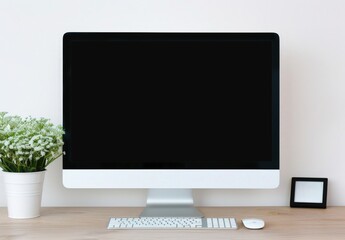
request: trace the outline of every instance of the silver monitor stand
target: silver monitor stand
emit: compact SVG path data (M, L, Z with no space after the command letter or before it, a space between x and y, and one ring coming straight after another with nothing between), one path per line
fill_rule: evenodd
M145 208L139 217L203 217L203 214L194 207L194 202L192 193L192 189L148 189L147 199L147 203Z

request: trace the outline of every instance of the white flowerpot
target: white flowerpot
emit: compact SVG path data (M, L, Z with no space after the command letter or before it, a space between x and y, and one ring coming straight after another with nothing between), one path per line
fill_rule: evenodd
M5 188L7 199L8 213L8 217L13 218L21 219L38 217L40 214L41 203L43 182L44 181L45 171L39 172L16 173L12 172L3 172Z

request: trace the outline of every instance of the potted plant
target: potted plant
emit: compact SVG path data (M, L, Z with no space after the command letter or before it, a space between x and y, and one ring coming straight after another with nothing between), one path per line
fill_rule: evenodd
M42 118L35 118L29 117L23 118L19 116L10 116L4 112L0 112L0 168L2 168L7 198L8 216L12 218L29 218L38 217L40 213L42 189L45 172L48 165L63 154L62 150L63 142L62 137L64 133L62 126L52 124L48 119Z

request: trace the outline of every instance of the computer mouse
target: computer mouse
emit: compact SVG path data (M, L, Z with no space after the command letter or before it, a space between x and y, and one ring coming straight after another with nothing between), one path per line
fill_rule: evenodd
M242 219L242 222L244 226L248 229L254 229L252 230L260 229L264 228L265 224L264 220L260 219L252 218L248 218L246 219Z

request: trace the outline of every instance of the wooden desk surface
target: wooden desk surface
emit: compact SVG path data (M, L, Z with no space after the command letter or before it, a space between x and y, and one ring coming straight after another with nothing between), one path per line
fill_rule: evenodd
M176 239L201 240L205 239L214 240L248 240L253 239L258 240L301 239L305 240L309 239L316 240L324 239L331 240L345 240L345 207L330 207L326 209L303 209L284 207L226 207L198 208L204 213L206 217L235 217L239 226L238 230L107 230L106 227L108 223L109 217L119 217L123 216L130 217L137 217L143 208L68 208L56 207L54 208L42 208L40 217L26 220L18 220L7 218L7 208L0 208L0 240L10 239L13 240L22 239L29 240L33 239L38 240L42 239L46 240L57 239L61 240L68 239L78 240L83 239L87 240L102 239L145 239L149 240L156 239ZM240 221L244 217L253 217L265 219L266 227L261 230L249 230L244 228Z

